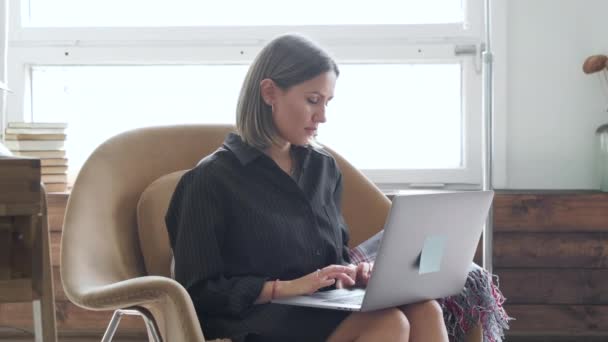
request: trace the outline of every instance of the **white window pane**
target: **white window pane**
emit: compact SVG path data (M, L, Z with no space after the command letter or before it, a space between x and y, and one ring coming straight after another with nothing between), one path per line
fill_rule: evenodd
M327 110L327 122L320 126L318 140L338 151L359 169L441 169L462 167L463 133L463 121L461 99L461 64L390 64L388 65L341 65L341 73L336 86L335 97L330 103Z
M39 122L68 121L66 148L71 172L78 170L95 147L110 137L126 130L144 126L189 123L234 123L237 97L248 66L242 65L201 65L197 66L41 66L33 68L33 102L34 120ZM462 154L461 73L459 64L388 64L384 65L342 65L334 99L328 107L326 124L321 126L318 139L341 153L359 169L396 169L457 168L462 166Z
M24 21L30 26L88 27L177 26L260 25L325 25L364 24L416 24L461 23L464 19L464 11L461 0L377 0L372 2L360 0L310 0L306 2L290 2L283 0L232 0L212 1L190 0L101 0L94 1L71 0L29 0L29 17Z
M79 66L63 67L53 66L33 68L33 104L34 120L40 122L52 122L59 121L68 123L66 146L66 151L71 172L79 169L90 154L98 145L113 135L131 129L146 126L188 123L235 123L236 104L241 85L247 70L247 65L224 65L220 66Z

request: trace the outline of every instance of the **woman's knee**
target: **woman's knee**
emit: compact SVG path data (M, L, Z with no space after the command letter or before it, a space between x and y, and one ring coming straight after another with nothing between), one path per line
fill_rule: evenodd
M404 313L400 310L396 308L390 308L392 309L387 309L380 311L381 315L381 319L384 324L389 325L393 329L397 330L405 334L409 334L410 328L410 324L408 319Z
M365 340L376 341L405 341L409 338L410 326L409 322L404 313L397 308L388 309L369 312L356 312L346 318L331 335L328 340L332 342L341 341Z
M405 306L401 308L407 317L414 317L419 316L427 318L439 318L443 319L443 312L441 307L436 300L429 300L427 301L418 303Z
M428 310L429 314L436 316L443 317L443 311L441 307L437 301L435 300L431 300L421 303L425 306L425 310Z

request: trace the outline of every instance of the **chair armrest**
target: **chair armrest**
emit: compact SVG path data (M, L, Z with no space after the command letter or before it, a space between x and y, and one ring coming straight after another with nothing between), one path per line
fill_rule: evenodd
M106 285L80 289L82 290L80 298L69 298L76 304L85 308L93 310L113 310L126 307L142 305L152 301L156 301L161 299L166 296L174 300L187 301L191 301L186 290L177 282L169 278L157 276L143 276L122 281Z
M156 322L164 336L164 340L187 341L205 341L203 336L194 306L189 295L183 286L174 280L169 278L158 276L145 276L126 280L111 284L89 288L82 289L80 298L73 298L68 295L71 301L80 306L92 310L113 310L137 306L148 308L153 315Z

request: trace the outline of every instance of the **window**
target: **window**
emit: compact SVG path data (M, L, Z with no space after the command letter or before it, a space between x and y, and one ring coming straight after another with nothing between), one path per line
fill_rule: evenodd
M396 0L378 0L373 2L358 0L310 0L303 4L298 4L296 10L291 6L286 6L285 0L260 0L256 1L240 0L207 1L195 0L122 0L85 1L77 0L26 0L24 6L27 10L22 17L26 26L43 27L140 27L175 26L208 26L319 25L435 24L442 23L462 23L464 19L464 10L461 1L447 0L408 1Z
M180 123L234 123L236 104L241 84L247 69L246 65L215 66L203 65L178 66L45 66L33 67L32 82L32 108L37 122L52 122L57 121L68 122L66 148L71 169L78 169L99 143L119 133L142 126L165 125Z
M320 127L319 139L343 154L352 163L365 170L437 169L462 168L462 154L460 149L462 137L461 73L460 64L348 64L342 66L342 74L338 82L335 99L328 110L328 122ZM443 101L436 101L437 94L441 94ZM388 159L387 155L396 156Z
M262 9L286 7L270 6L278 0L265 0L269 8L247 1L206 2L193 0L167 1L111 1L87 2L87 7L74 0L49 1L29 0L14 8L12 14L10 83L15 92L8 101L9 121L67 121L68 125L66 148L73 177L92 150L105 139L122 131L141 126L196 122L233 123L238 93L248 66L265 41L283 32L300 32L316 40L336 58L341 68L335 98L328 109L328 122L320 127L319 140L337 150L382 187L403 187L413 184L479 184L481 180L481 94L480 63L476 52L481 40L481 0L468 0L400 1L384 0L372 3L359 1L336 1L317 6L308 5L300 11L286 11L284 15L249 15ZM226 9L241 8L246 19ZM145 5L145 15L138 10Z

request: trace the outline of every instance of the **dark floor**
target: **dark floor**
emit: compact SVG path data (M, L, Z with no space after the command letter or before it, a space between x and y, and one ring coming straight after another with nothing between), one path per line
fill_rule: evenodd
M608 342L608 334L603 336L507 336L505 342Z
M608 342L608 334L601 336L572 336L568 337L560 336L509 336L502 342ZM10 328L0 327L0 341L5 342L34 342L34 336L32 332ZM59 337L59 342L98 342L102 339L102 334L61 334ZM135 335L122 333L117 332L112 342L143 342L148 341L147 336L140 334Z
M506 339L505 342L604 342L608 341L608 337L604 336L605 337L592 336L594 337L582 336L575 337L515 337L517 338L511 337Z
M5 342L34 342L34 336L33 332L10 328L0 327L0 341ZM58 340L60 342L97 342L101 341L103 334L92 334L60 334ZM112 342L141 342L148 341L147 336L140 334L135 335L131 334L117 333Z

